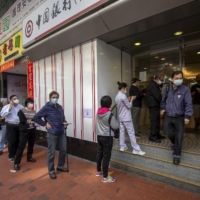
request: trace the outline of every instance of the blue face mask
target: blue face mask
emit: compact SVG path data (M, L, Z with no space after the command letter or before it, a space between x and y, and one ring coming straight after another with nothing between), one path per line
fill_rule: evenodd
M54 98L52 99L51 100L52 104L57 104L58 100L59 99Z
M179 86L183 83L183 79L178 79L180 80L174 80L173 84L174 82L174 85Z

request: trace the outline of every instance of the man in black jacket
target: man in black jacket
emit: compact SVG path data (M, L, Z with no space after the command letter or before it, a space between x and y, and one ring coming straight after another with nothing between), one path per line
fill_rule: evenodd
M132 80L132 84L129 90L129 96L136 96L136 98L132 103L133 107L132 108L132 116L134 128L136 137L140 137L139 131L139 127L140 115L142 103L142 99L144 96L145 95L141 93L138 88L140 79L134 78Z
M160 134L160 104L162 99L160 85L162 84L163 78L162 80L163 74L162 77L158 75L159 76L154 76L154 78L149 84L146 89L147 103L150 113L150 120L151 124L149 140L153 142L160 143L161 143L161 140L159 139L164 139L165 137L161 135Z

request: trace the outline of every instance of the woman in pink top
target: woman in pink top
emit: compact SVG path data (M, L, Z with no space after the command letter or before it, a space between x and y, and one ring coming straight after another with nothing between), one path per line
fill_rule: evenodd
M125 142L125 130L127 131L130 139L131 144L133 148L132 154L144 155L146 153L142 151L136 141L134 127L133 128L132 118L131 114L132 102L136 97L134 96L130 97L130 102L128 99L126 95L127 88L127 84L122 82L123 83L118 82L119 88L118 86L119 91L115 99L115 100L117 104L119 118L120 124L120 151L124 151L128 149L128 148Z

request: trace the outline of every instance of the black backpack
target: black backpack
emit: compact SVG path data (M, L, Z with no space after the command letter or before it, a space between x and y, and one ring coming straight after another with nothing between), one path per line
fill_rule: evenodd
M114 138L118 139L119 137L119 129L113 130L110 124L113 114L111 113L109 117L108 124L109 122L110 128L110 138L111 136L111 129L114 133Z

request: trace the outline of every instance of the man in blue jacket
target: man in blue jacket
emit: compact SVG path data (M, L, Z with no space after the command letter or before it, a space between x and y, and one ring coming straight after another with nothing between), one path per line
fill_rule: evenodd
M180 161L181 152L183 139L184 135L184 126L189 123L190 119L193 114L193 108L191 94L189 88L183 85L182 86L183 80L183 73L180 71L175 71L172 75L172 84L171 84L165 88L161 103L161 115L165 114L164 128L167 135L169 139L172 143L172 148L174 151L174 157L173 162L175 165L179 165Z
M63 108L57 103L58 101L59 95L56 91L52 91L49 95L49 97L50 101L46 103L46 105L38 112L36 114L33 119L33 121L42 126L45 126L47 130L48 153L48 169L50 177L50 178L55 179L57 178L55 173L54 162L55 151L57 142L58 142L59 150L60 150L59 155L59 159L57 169L57 171L68 172L68 169L64 167L65 162L66 150L66 136L64 132L64 128L68 125L65 119ZM44 120L41 119L44 118Z

